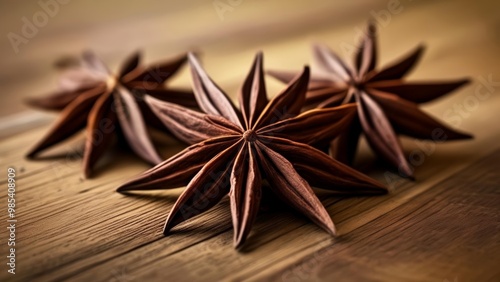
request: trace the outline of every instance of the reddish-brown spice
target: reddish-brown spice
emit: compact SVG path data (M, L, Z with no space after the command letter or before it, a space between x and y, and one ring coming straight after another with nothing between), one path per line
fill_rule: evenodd
M347 105L334 108L318 109L299 114L304 102L309 78L309 68L305 67L303 72L292 80L284 91L271 100L267 99L262 67L262 55L259 52L239 94L240 109L236 108L227 96L208 76L193 55L189 55L195 95L203 114L150 97L145 98L153 110L171 131L186 142L198 142L118 188L119 193L134 190L166 189L187 186L172 208L165 224L164 233L167 234L172 227L211 208L229 194L234 232L234 245L239 248L245 241L257 214L262 194L262 180L267 180L269 189L283 201L302 213L331 234L335 234L335 227L329 215L312 190L311 186L330 190L342 194L383 194L388 192L382 184L343 164L307 144L325 138L332 138L347 128L356 112L356 105Z
M357 102L358 116L349 130L343 133L330 144L330 151L333 157L345 163L351 164L356 151L359 137L363 132L372 149L386 159L408 177L413 177L413 170L406 159L396 134L402 134L421 139L433 139L433 130L440 130L441 135L445 136L446 140L467 139L473 136L456 131L439 122L419 109L417 103L423 103L440 97L469 82L468 79L444 82L407 82L403 78L413 67L418 61L423 51L422 45L400 61L381 69L376 69L377 57L375 26L370 24L355 57L354 67L351 67L340 59L336 54L323 45L314 45L313 54L318 67L310 79L307 97L307 103L322 108ZM282 71L268 71L270 75L286 83L290 82L297 73Z
M58 66L63 69L59 84L59 90L55 93L43 98L33 98L26 101L32 106L47 110L60 110L61 114L46 136L26 155L33 159L42 151L66 139L86 127L86 140L83 158L84 175L89 177L96 162L117 137L124 140L137 155L149 163L156 164L162 161L151 141L146 125L163 126L145 103L143 97L146 92L150 95L158 99L188 106L197 106L192 92L188 91L164 88L163 84L169 78L186 62L186 54L166 62L145 67L140 65L140 54L136 53L127 59L121 68L118 76L114 76L100 59L93 52L85 52L81 59L75 59Z

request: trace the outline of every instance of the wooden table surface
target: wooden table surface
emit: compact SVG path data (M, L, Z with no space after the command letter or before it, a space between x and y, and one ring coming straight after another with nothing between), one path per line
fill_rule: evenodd
M55 13L22 43L13 45L8 38L11 33L22 35L23 16L29 21L44 8L36 1L1 1L1 70L0 136L1 192L0 235L1 281L217 281L221 280L322 281L500 281L500 94L500 1L413 1L409 0L313 1L220 0L216 1L92 1L72 0L67 4L57 4ZM84 179L81 170L82 133L55 149L42 161L27 161L23 155L47 130L55 115L29 110L21 101L26 97L46 94L55 87L56 73L51 66L56 59L92 48L113 68L131 51L142 49L148 62L189 50L202 50L205 68L218 83L234 97L257 50L264 50L266 68L298 69L310 61L310 42L324 42L344 56L348 56L368 18L378 18L380 62L390 62L422 42L428 46L423 60L411 75L411 79L472 77L473 83L449 96L423 106L426 111L460 129L474 134L475 140L440 144L404 138L405 153L417 152L423 159L416 167L416 181L387 177L388 172L363 144L356 167L390 186L392 192L387 196L339 198L322 193L320 197L337 226L340 236L334 239L298 214L285 209L270 209L259 214L245 249L239 252L232 248L232 231L228 202L224 201L208 212L179 226L171 236L163 237L161 230L169 210L182 189L126 196L114 192L118 184L149 167L130 154L121 152L111 155L96 178ZM16 275L7 273L7 167L16 168L17 182ZM168 138L162 142L162 154L167 158L182 149L182 145ZM188 87L191 83L185 69L173 84ZM283 86L269 77L268 90L273 95ZM214 9L214 2L231 8L226 11Z

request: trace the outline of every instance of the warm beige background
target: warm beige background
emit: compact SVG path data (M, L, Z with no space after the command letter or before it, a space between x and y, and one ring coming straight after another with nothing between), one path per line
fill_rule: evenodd
M387 0L377 1L302 1L232 0L239 5L224 13L221 19L211 0L195 1L95 1L67 0L68 4L60 5L57 13L25 44L21 44L17 55L6 35L11 32L20 34L23 26L22 18L26 17L32 22L33 16L44 9L35 1L2 1L0 5L1 21L0 60L3 66L0 72L1 96L0 117L27 109L21 102L23 97L44 94L55 87L55 74L50 65L61 56L76 54L87 48L94 49L112 68L132 50L143 49L148 61L166 57L190 49L203 50L207 68L221 84L233 90L247 70L255 50L265 50L267 67L298 68L309 61L309 42L314 41L326 42L339 52L341 43L354 44L357 28L361 28L372 13L384 10L387 14L392 1ZM498 21L498 3L494 1L471 2L467 1L417 1L401 0L399 6L400 13L391 15L391 21L384 20L380 35L382 62L396 57L422 41L430 46L423 62L415 72L413 77L431 77L437 74L441 77L474 76L482 75L497 71L499 46ZM219 3L230 3L226 0L220 0ZM437 69L446 67L446 72ZM432 2L433 9L427 9Z

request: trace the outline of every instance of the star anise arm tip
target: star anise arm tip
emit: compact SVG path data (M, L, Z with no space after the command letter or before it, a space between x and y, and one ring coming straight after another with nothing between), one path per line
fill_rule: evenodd
M336 228L333 222L332 223L331 227L328 231L331 236L336 237L338 236L338 233Z
M234 249L239 251L243 249L244 244L246 241L246 237L240 236L235 235L233 239L233 245ZM235 233L236 235L236 232Z
M415 48L413 52L413 55L415 63L417 63L422 57L424 53L427 48L426 44L424 43L419 43Z
M174 226L176 224L173 224L173 215L172 211L171 211L167 218L167 219L164 224L162 232L164 236L170 235L169 234L171 230Z
M201 52L197 50L192 50L194 51L187 51L181 53L177 55L177 64L180 66L184 65L188 60L188 55L191 53L198 57L201 53Z
M162 102L162 101L157 98L154 97L148 94L144 95L144 100L148 105L149 106L154 105L154 104Z
M191 51L187 53L187 59L188 59L190 63L197 63L198 59L198 56L199 54L195 52Z
M372 34L376 33L377 26L376 25L376 20L372 18L373 19L369 19L367 23L367 31Z
M411 181L415 181L416 179L414 175L414 171L406 161L402 161L399 165L399 172L400 176L406 178Z
M475 138L473 134L466 133L462 133L464 137L463 139L473 139Z
M87 179L91 178L92 174L92 169L90 167L89 168L87 164L84 164L84 170L83 174L85 179Z
M385 195L390 193L389 189L386 185L379 181L373 178L366 175L362 175L363 188L360 188L360 194L377 196L378 195ZM414 176L410 176L408 177L412 177Z
M319 49L323 48L327 48L325 44L320 42L316 42L316 41L312 43L311 46L314 52L315 51L319 51Z
M148 182L146 181L151 180L151 176L147 175L147 172L150 171L156 168L153 168L133 178L128 180L124 183L120 185L116 188L116 192L123 194L127 194L131 192L131 191L140 190L145 190L147 189L142 189L140 188L145 188L145 185L147 187Z
M309 81L310 72L310 68L309 65L304 65L303 70L303 75L306 75Z
M115 191L121 194L127 194L129 190L128 189L127 185L126 184L122 184L124 185L120 185L118 188L117 187Z
M233 248L238 251L242 250L243 246L243 244L239 242L235 241L233 243Z
M449 140L463 140L474 139L474 135L466 132L458 131L454 130L450 130L450 133L453 133L453 136L450 136Z
M330 216L328 216L321 221L323 222L320 222L319 227L326 231L327 233L333 237L337 237L338 235L338 233L335 225L333 221ZM326 209L325 210L326 212Z
M418 44L415 49L421 54L424 52L427 47L428 46L424 43L422 42Z
M460 87L464 86L471 83L472 81L472 79L468 77L464 77L466 78L459 79L457 82L458 85L457 88Z
M121 184L116 188L116 192L123 193L125 193L129 191L134 190L135 186L136 182L137 184L138 179L142 179L142 176L148 171L144 172L138 176L135 177L131 179L126 180L125 182Z
M335 225L333 221L329 215L326 210L326 208L322 207L325 213L325 216L321 218L321 217L318 218L316 223L319 227L325 231L330 235L333 237L337 237L337 230Z
M36 159L36 157L38 153L38 151L36 147L34 148L33 148L29 151L27 152L29 153L26 153L25 157L30 160Z
M193 48L195 49L188 50L190 51L186 51L181 55L185 56L186 60L188 59L189 55L189 54L193 54L198 57L202 55L202 51L199 49Z
M45 139L42 139L42 141L38 143L27 152L25 156L28 160L33 160L37 159L39 154L43 151L50 147L45 145Z
M378 180L371 177L363 174L363 178L366 184L367 184L372 187L369 188L369 190L370 194L381 195L388 194L390 191L388 187L384 184ZM413 176L413 172L411 175Z
M94 173L93 166L94 164L97 160L98 156L93 156L93 157L88 153L86 153L90 151L87 148L84 153L83 162L83 175L85 179L91 179Z
M162 234L165 236L167 236L169 234L170 230L170 228L168 228L167 223L166 221L165 223L162 230Z
M46 108L41 105L42 103L40 102L42 102L40 98L28 97L22 99L22 103L30 107L35 108L40 108L44 109Z
M116 192L123 194L129 194L133 191L141 190L145 190L147 189L142 189L140 188L145 188L143 183L141 183L137 178L133 178L135 179L130 180L125 183L121 184L117 189L116 187Z
M40 97L41 96L33 96L22 98L22 103L28 106L39 110L52 111L60 111L62 110L73 101L85 93L97 87L87 86L81 86L80 88L69 90L62 90L56 91L48 95Z
M385 185L378 181L374 180L373 181L373 186L372 190L373 194L380 195L384 195L389 193L389 190L386 185Z
M131 54L132 56L136 56L141 57L142 55L142 48L136 48Z
M154 181L155 179L149 176L144 177L142 173L141 175L129 180L118 187L116 188L116 192L123 194L132 194L134 190L135 191L138 191L151 190L155 188L151 188L149 181Z

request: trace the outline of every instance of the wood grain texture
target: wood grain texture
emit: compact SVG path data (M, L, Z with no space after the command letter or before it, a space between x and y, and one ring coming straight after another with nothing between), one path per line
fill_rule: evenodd
M498 174L500 151L496 151L483 159L430 188L427 192L413 198L411 202L401 206L344 236L343 240L324 247L304 258L288 258L282 269L275 268L269 273L260 273L251 279L274 281L278 280L293 281L297 278L309 280L336 281L350 280L421 281L493 281L500 277L500 270L496 266L500 258L500 205L500 181ZM358 248L351 248L353 244ZM481 269L489 271L477 271Z
M201 49L206 70L234 98L257 50L265 51L265 68L298 69L310 61L310 42L323 42L347 57L358 38L355 34L364 26L369 16L386 12L390 1L282 1L244 1L221 20L210 1L144 1L140 3L109 1L96 3L75 0L69 3L15 55L7 39L0 44L2 67L0 78L3 90L0 106L0 168L15 167L17 172L18 228L17 275L7 274L5 263L1 268L0 281L221 281L261 280L279 281L499 281L500 275L497 265L500 260L499 180L500 152L498 120L500 76L498 3L487 1L399 1L403 9L379 28L380 63L388 63L423 41L430 47L409 79L472 77L473 84L423 108L434 116L475 135L474 141L440 144L404 138L405 154L422 157L414 162L417 182L401 180L370 154L364 142L356 165L359 169L389 185L393 193L388 196L339 198L318 191L341 236L334 239L301 216L280 206L261 212L242 252L232 249L232 231L228 200L224 201L208 212L175 228L170 236L164 237L161 231L166 216L182 189L124 196L114 192L116 186L149 167L125 151L112 152L99 165L107 168L92 179L84 179L81 172L81 151L83 147L83 132L62 145L47 152L43 161L26 161L23 154L47 131L52 116L28 111L21 103L23 97L41 95L53 89L56 73L49 67L56 58L92 47L114 68L121 59L136 48L145 49L148 62L189 49ZM21 17L30 16L40 9L36 1L0 2L2 18L7 24L0 27L1 34L22 29ZM167 158L184 147L169 138L159 141L162 156ZM6 174L0 174L0 202L6 203ZM272 95L283 87L268 77L268 92ZM190 85L187 71L173 83L185 86ZM0 257L7 254L6 245L0 241ZM0 238L7 238L6 228L1 224ZM1 212L0 222L6 222L6 213Z

